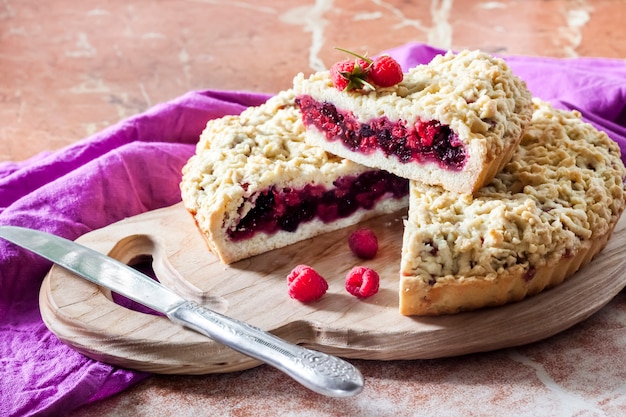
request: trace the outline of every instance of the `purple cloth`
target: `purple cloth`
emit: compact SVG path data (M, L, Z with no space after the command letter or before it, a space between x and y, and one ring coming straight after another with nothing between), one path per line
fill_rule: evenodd
M177 203L180 199L178 184L182 166L193 153L199 135L207 120L229 114L238 114L246 107L264 102L269 95L240 92L202 91L191 92L56 152L43 153L23 162L0 163L0 223L25 226L46 231L71 239L124 218ZM55 415L112 395L145 378L146 374L109 365L86 358L60 342L43 324L38 307L38 291L43 278L51 264L0 239L0 359L2 366L0 377L0 416ZM561 60L545 58L511 56L505 58L516 73L525 80L533 94L562 108L579 110L587 120L610 135L626 153L626 62L604 59L575 59ZM406 69L419 63L426 63L443 51L421 44L409 44L389 51Z

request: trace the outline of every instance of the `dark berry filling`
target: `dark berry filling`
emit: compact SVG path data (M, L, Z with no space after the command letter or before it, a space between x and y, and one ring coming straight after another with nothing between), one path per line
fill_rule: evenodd
M376 203L386 195L398 199L408 195L408 180L401 178L382 170L365 171L358 176L343 177L336 180L332 189L314 185L307 185L301 189L295 189L285 188L281 190L274 187L259 193L254 197L254 206L239 222L235 227L228 230L228 235L231 240L241 240L249 238L258 232L264 232L270 235L280 230L294 232L300 224L317 218L326 223L349 216L359 209L372 209Z
M462 169L466 161L466 151L458 137L449 127L436 121L419 121L412 126L408 126L402 121L392 122L386 117L374 118L368 123L359 123L351 112L344 112L337 109L333 104L326 102L318 102L308 95L297 97L296 102L303 115L303 122L308 126L313 126L325 134L327 140L332 141L339 140L352 151L368 154L378 149L383 151L386 156L394 155L401 163L416 162L435 162L443 168L457 171Z
M529 282L535 277L536 273L537 272L535 268L531 266L525 273L523 278L525 282Z

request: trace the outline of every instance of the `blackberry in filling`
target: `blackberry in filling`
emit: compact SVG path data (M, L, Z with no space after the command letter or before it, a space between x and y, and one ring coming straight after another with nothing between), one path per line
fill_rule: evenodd
M400 199L408 195L408 180L401 178L382 170L371 170L358 175L339 178L333 184L335 188L329 189L321 186L307 185L301 189L293 189L289 188L279 189L272 187L259 193L253 197L255 205L235 226L227 231L229 238L234 241L243 240L251 237L258 232L263 232L271 235L279 230L294 232L300 224L316 218L327 223L349 216L359 209L372 209L376 203L386 196L390 198Z
M449 170L458 171L462 169L466 161L466 151L458 137L449 127L436 121L419 121L412 126L408 126L402 121L392 122L386 117L376 118L367 123L359 123L352 113L338 110L333 104L326 102L318 102L310 96L304 95L299 97L295 100L303 115L303 121L306 126L313 126L325 134L328 141L341 140L346 147L355 152L370 153L378 149L383 151L386 156L394 155L401 163L418 162L435 162L441 167Z

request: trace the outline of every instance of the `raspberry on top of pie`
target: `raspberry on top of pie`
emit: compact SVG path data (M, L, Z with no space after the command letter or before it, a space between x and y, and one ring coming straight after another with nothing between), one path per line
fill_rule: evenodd
M294 78L294 88L306 128L306 139L311 145L320 146L327 151L370 167L384 169L399 176L446 188L457 193L472 193L491 180L512 155L532 115L532 97L524 82L515 76L504 61L479 51L463 51L457 54L451 52L435 57L429 64L416 66L405 73L402 82L390 87L353 89L341 91L334 87L329 71L316 72L307 78L301 73Z
M224 263L229 263L303 240L319 234L351 225L376 215L392 212L408 205L408 181L384 171L366 167L328 153L305 142L301 115L294 103L294 94L291 89L279 93L260 106L248 108L238 116L229 116L209 121L198 142L195 155L191 157L183 169L181 192L184 205L193 216L209 247Z
M579 113L558 110L535 98L533 118L516 152L492 182L472 195L459 195L437 187L410 182L410 208L405 227L401 265L400 312L406 315L437 315L499 305L518 300L558 284L572 275L603 249L625 206L624 178L626 173L618 145L606 135L581 120Z

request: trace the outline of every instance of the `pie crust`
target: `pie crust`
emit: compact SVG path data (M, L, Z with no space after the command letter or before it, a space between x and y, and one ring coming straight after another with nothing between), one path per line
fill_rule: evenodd
M227 264L297 242L327 232L352 225L374 216L396 211L408 206L408 181L388 173L366 167L328 153L320 148L307 144L304 139L304 129L299 111L295 105L293 90L287 90L276 95L260 106L248 108L238 116L229 116L209 121L197 145L196 152L184 166L181 187L182 203L192 215L211 251ZM283 196L288 192L310 189L332 192L351 179L382 176L394 185L375 198L372 207L359 206L347 215L339 215L330 220L317 217L300 222L295 230L274 229L250 230L252 224L249 220L246 227L241 226L244 218L253 213L261 195ZM275 208L292 213L299 208ZM270 217L266 224L274 225L274 220Z
M405 315L442 315L513 302L555 286L574 274L604 248L624 208L625 198L623 179L626 173L618 145L606 135L581 120L579 113L554 109L550 104L535 99L532 121L511 160L491 182L473 195L457 195L439 187L410 182L410 206L404 233L399 297L401 313Z

